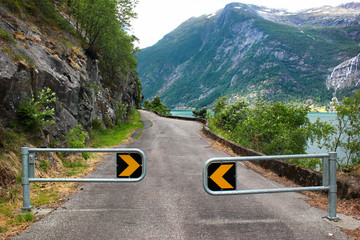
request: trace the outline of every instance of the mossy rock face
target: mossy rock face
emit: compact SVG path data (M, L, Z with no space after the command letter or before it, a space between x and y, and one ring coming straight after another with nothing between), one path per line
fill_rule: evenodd
M45 130L45 136L50 144L56 142L57 147L64 145L64 136L79 123L87 129L91 128L93 119L100 119L102 124L111 127L117 120L121 122L116 113L119 101L129 108L139 106L139 101L142 97L137 74L132 73L122 76L113 76L117 79L108 79L109 85L104 84L100 65L95 48L91 51L83 49L79 39L70 31L51 21L41 21L41 19L35 19L25 11L21 14L14 14L4 7L0 7L0 14L5 17L1 19L0 24L1 29L0 40L8 51L0 51L0 65L4 66L0 72L0 119L5 127L10 127L10 123L16 119L16 112L21 101L35 97L37 93L43 89L50 88L56 95L56 102L51 105L55 110L54 120L56 124ZM122 118L127 118L127 113ZM43 7L52 7L47 5Z

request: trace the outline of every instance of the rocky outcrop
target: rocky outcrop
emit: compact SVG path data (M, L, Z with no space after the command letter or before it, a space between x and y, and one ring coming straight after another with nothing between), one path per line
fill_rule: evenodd
M50 138L60 140L68 133L69 129L74 128L77 124L81 124L86 128L90 127L95 118L107 125L112 125L117 121L117 109L127 107L128 111L138 103L137 99L141 99L139 87L137 83L135 74L130 73L123 79L116 79L117 86L103 85L102 74L99 69L98 59L90 57L79 45L77 40L67 33L53 27L36 25L27 20L19 19L13 16L4 9L0 8L1 21L0 28L8 33L10 37L8 41L1 39L0 60L0 119L4 126L9 126L11 121L15 120L16 112L20 102L32 97L42 89L49 88L56 93L55 114L54 119L56 123L46 133Z

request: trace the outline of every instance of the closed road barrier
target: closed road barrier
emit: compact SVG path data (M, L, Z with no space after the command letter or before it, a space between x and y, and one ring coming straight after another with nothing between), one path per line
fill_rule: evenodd
M72 148L37 148L21 147L22 169L22 176L23 198L23 206L21 209L24 211L29 211L32 207L30 200L30 183L33 182L99 182L103 183L132 182L139 182L146 176L146 156L142 150L133 148L102 149L88 149L82 148L78 149ZM35 152L77 152L75 153L83 152L100 152L115 153L114 162L114 178L35 178Z
M228 157L212 158L206 161L203 168L203 186L206 192L212 195L244 195L253 194L276 193L310 191L328 190L328 196L329 204L328 211L329 213L327 217L331 220L335 220L339 219L336 212L337 206L337 190L336 165L337 153L327 153L325 154L285 155L265 156L235 157ZM274 160L297 159L307 159L309 158L319 158L323 159L322 186L300 187L283 188L263 189L257 189L241 190L237 189L237 173L236 168L237 162L248 161L261 161Z

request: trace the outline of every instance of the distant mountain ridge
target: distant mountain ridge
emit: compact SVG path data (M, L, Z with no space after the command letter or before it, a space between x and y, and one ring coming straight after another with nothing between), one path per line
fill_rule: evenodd
M145 99L150 99L157 95L171 108L180 107L201 107L211 105L219 96L227 96L233 99L244 98L250 101L259 97L273 101L292 102L302 103L308 101L321 105L327 104L332 98L334 93L341 98L359 89L353 78L348 78L349 83L343 84L344 88L334 88L336 82L342 81L330 77L338 66L357 56L360 52L360 3L350 3L335 7L326 7L306 10L295 13L238 3L232 3L215 13L189 19L153 46L145 49L138 53L138 71L142 83ZM358 76L356 72L351 76Z
M354 25L358 25L360 22L360 3L356 3L352 2L335 7L327 6L322 7L303 10L296 13L287 12L283 10L279 10L253 6L254 9L264 18L271 21L302 27L314 28L319 27L345 27Z

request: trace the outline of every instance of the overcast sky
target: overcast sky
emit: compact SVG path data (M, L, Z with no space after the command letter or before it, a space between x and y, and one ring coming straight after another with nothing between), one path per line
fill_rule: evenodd
M214 12L225 7L226 4L233 2L239 2L279 9L285 9L292 12L315 7L319 7L327 5L334 6L349 2L355 2L350 0L268 0L245 0L241 1L231 0L140 0L135 10L138 15L137 19L133 20L132 25L133 34L140 39L138 46L142 48L154 45L158 41L165 35L173 30L183 22L192 17L197 17L205 14Z

